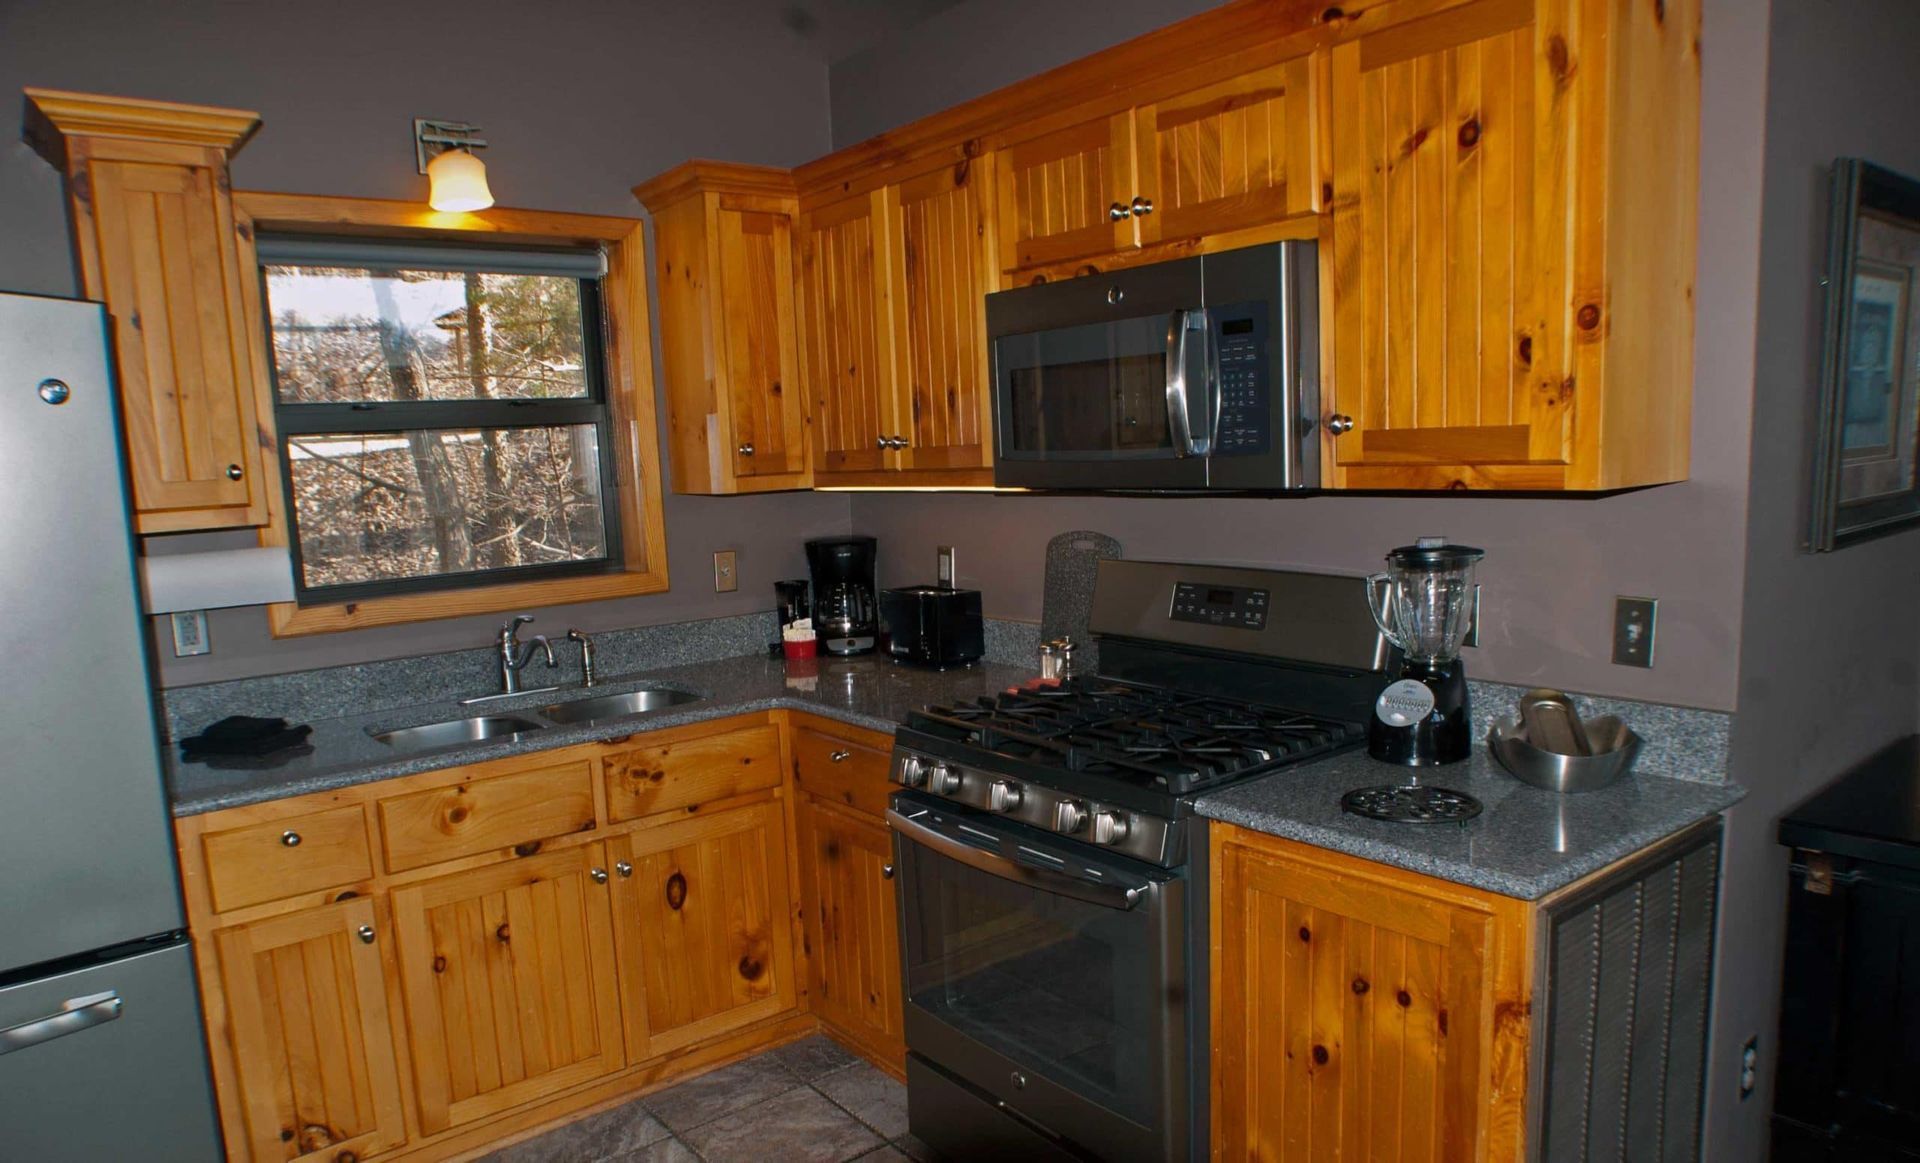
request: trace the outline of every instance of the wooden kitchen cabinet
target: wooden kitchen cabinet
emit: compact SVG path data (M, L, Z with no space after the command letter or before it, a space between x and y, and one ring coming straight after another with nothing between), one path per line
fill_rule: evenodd
M1336 487L1400 489L1469 488L1600 490L1683 479L1687 471L1697 138L1699 10L1695 2L1594 8L1567 0L1478 0L1338 43L1331 49L1332 250L1332 329L1324 445Z
M886 324L892 318L886 267L886 200L877 192L803 210L801 217L800 310L804 374L814 419L812 457L816 484L828 484L852 474L873 474L897 467L900 457L892 442L897 431L892 360L893 341Z
M801 385L795 310L794 227L797 205L790 170L694 160L634 189L653 217L673 488L682 493L727 494L809 487L808 414Z
M242 281L256 276L251 238L235 228L227 161L260 124L250 112L28 88L26 137L65 176L82 294L105 304L112 321L122 424L136 532L155 533L265 525L276 482L266 470L272 442L270 401L264 397L265 370L254 365L250 331L261 324L246 311Z
M218 980L228 1016L226 1024L244 1129L230 1128L229 1145L245 1144L247 1156L255 1160L368 1159L405 1142L405 1132L379 943L392 937L370 900L361 898L223 929L217 932Z
M802 794L796 802L796 832L800 849L802 903L810 968L810 999L813 1010L837 1033L898 1075L904 1071L905 1053L898 932L891 837L884 819L846 808L821 797Z
M1134 188L1132 117L1130 111L1101 116L1025 139L1011 140L999 150L1000 267L1010 271L1122 250L1138 245L1133 215L1127 210Z

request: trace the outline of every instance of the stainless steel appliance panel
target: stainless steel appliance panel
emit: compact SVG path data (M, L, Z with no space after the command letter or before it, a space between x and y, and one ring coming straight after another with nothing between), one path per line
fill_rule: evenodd
M182 941L120 959L0 989L0 1158L45 1163L96 1163L107 1160L140 1160L203 1163L222 1157L208 1082L189 947Z
M104 310L94 303L0 294L0 545L0 656L15 668L0 729L0 853L4 853L7 887L0 897L0 972L182 927L137 589Z

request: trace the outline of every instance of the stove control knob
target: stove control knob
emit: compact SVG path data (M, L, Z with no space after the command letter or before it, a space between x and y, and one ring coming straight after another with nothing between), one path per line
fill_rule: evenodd
M1010 812L1019 807L1023 797L1023 787L1013 780L996 780L989 788L989 808L996 813Z
M1056 805L1054 817L1054 828L1057 832L1070 835L1076 833L1086 826L1088 815L1087 808L1083 802L1074 800L1062 800Z
M957 794L961 789L963 782L962 773L943 763L934 766L931 770L928 783L929 788L936 793L949 796Z
M899 784L910 788L922 786L927 782L927 764L921 757L909 754L902 757L895 777Z
M1095 843L1103 845L1113 845L1126 838L1129 830L1129 821L1127 815L1120 812L1102 810L1093 819L1093 839Z

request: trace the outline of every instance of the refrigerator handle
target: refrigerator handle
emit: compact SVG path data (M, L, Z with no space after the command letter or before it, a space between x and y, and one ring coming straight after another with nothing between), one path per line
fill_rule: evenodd
M39 1044L115 1020L121 1016L123 1001L116 991L111 991L70 999L63 1003L61 1012L0 1030L0 1056L29 1048Z

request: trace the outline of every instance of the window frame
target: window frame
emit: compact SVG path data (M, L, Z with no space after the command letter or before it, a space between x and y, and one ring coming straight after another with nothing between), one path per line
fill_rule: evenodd
M377 237L405 241L538 246L598 246L606 256L607 272L600 284L607 443L603 472L613 478L610 558L583 571L569 564L564 575L486 580L490 575L459 575L425 588L410 580L403 591L380 593L385 581L317 604L275 603L268 606L269 631L277 638L663 592L669 589L646 275L648 267L642 220L495 207L476 213L442 213L413 202L238 191L233 194L237 240L244 269L259 271L255 233ZM262 278L241 279L246 309L257 325L248 330L260 417L262 458L280 484L270 491L268 523L259 530L259 543L296 553L288 508L289 475L282 457Z

